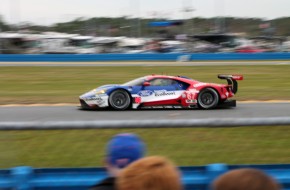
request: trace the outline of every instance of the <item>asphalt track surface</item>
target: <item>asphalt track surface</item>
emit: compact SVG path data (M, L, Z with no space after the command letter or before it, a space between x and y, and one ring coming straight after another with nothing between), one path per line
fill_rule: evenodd
M146 66L144 67L151 66L149 67L156 66L223 66L227 65L231 66L236 65L290 65L290 60L282 60L280 61L199 61L181 62L177 62L171 61L173 62L144 62L140 61L124 62L0 62L0 67L3 66L12 66L10 67L19 66L49 66L47 67L54 66L70 66L68 67L75 66L122 66Z
M66 106L0 106L0 122L17 122L32 121L36 122L57 121L95 121L132 120L152 120L167 119L171 120L178 119L191 119L224 118L256 118L285 117L290 117L290 102L269 103L261 102L252 103L250 102L246 103L238 102L236 108L223 108L211 110L200 110L196 109L190 110L137 110L119 111L105 110L89 111L79 110L78 106L74 105Z

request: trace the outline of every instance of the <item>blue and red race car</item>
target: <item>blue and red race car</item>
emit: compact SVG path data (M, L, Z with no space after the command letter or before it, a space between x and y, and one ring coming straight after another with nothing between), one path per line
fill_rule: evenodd
M218 78L227 80L227 84L205 83L182 76L152 75L141 77L123 84L114 84L101 86L80 96L80 100L81 108L86 109L111 108L117 110L149 108L190 108L213 109L220 105L232 107L236 107L236 101L228 99L237 94L238 86L237 80L243 80L243 75L218 75Z

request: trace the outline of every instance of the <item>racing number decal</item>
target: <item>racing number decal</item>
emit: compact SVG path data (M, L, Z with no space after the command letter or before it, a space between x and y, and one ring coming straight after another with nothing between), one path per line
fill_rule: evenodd
M195 94L195 92L187 91L186 94L186 98L185 102L189 104L197 103L196 102L195 98L194 100Z
M194 98L194 93L192 92L186 92L187 96L188 101L189 100L193 100Z

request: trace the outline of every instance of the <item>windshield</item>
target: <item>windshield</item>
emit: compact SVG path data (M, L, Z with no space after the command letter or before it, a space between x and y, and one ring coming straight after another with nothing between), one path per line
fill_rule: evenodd
M147 77L142 77L135 79L131 81L127 82L121 85L124 86L142 86L143 82L145 82L146 78Z

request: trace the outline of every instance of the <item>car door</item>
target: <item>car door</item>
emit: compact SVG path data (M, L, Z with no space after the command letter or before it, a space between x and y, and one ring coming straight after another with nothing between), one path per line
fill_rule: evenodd
M185 91L181 89L176 81L172 79L164 78L154 78L150 80L149 81L150 85L148 86L144 86L142 92L141 96L143 96L142 101L144 106L157 106L172 105L176 105L180 104L180 96Z

